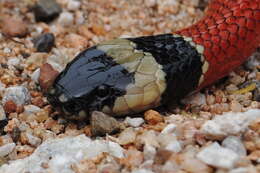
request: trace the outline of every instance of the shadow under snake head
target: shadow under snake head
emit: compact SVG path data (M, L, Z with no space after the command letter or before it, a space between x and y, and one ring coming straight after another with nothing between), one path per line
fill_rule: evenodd
M120 115L133 114L158 106L162 103L166 103L173 100L177 100L196 88L202 71L201 55L197 52L197 50L181 37L176 35L168 34L162 35L124 39L117 39L101 43L82 52L71 62L67 66L59 75L51 88L48 92L47 98L52 105L56 107L60 107L68 119L82 119L87 118L89 113L95 110L103 111L114 116Z

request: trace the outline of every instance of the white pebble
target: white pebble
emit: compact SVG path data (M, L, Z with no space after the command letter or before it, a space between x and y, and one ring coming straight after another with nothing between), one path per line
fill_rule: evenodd
M68 26L73 25L73 23L74 17L72 13L68 12L62 12L59 17L58 19L58 23L63 26Z
M7 54L7 53L11 53L11 49L6 47L5 47L3 51L3 52Z
M176 140L175 140L171 142L164 148L171 151L172 151L176 153L180 152L182 150L182 146L180 142Z
M230 169L232 169L235 165L236 163L239 159L240 158L238 154L231 150L220 146L217 142L214 142L214 143L208 146L203 149L197 154L197 158L202 161L208 164L217 168Z
M41 139L32 135L28 133L26 133L27 138L30 145L31 144L33 146L37 146L41 143Z
M13 151L16 145L14 144L16 143L10 143L6 144L0 147L0 157L2 157L6 156Z
M69 0L67 4L67 8L72 11L75 11L79 9L81 5L81 2L76 0Z
M7 62L7 64L8 66L19 67L21 63L21 60L18 58L10 58Z
M25 106L24 107L24 113L27 114L34 114L42 110L38 107L34 105L27 105Z
M236 136L229 136L222 142L222 146L226 148L230 149L236 153L241 156L246 156L246 152L247 153L245 148L240 138Z
M176 125L174 124L170 124L166 126L161 132L163 134L173 133L175 131L176 127Z
M28 90L28 89L22 86L12 86L14 87L10 87L6 89L4 94L2 102L3 102L4 105L7 101L12 100L15 104L19 105L23 105L29 102L31 97L30 98L30 94Z
M205 94L203 94L199 92L197 93L196 93L184 98L184 99L181 100L182 103L186 104L190 104L194 106L194 105L197 106L205 105L206 103L206 98Z
M136 169L138 170L133 170L132 173L155 173L153 171L146 169Z
M40 82L39 81L40 73L40 68L37 68L31 75L31 79L36 83Z
M134 127L138 127L142 124L144 123L144 119L142 118L133 118L127 117L125 120L126 123L130 126Z
M216 139L219 139L227 136L240 134L245 131L249 124L256 119L260 117L260 110L258 109L251 109L246 112L240 113L235 113L231 112L222 114L224 115L215 116L215 118L211 120L206 121L202 126L200 130L204 134L208 137Z
M144 156L145 160L153 160L155 156L156 152L156 151L155 147L154 147L150 145L145 145L143 151Z

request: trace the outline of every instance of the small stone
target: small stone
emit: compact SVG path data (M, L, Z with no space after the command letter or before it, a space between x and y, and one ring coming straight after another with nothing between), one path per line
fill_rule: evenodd
M180 142L177 140L173 140L175 141L171 141L165 148L167 150L177 153L181 151L182 150L182 146Z
M197 154L197 158L206 163L217 168L230 169L232 169L235 165L236 163L239 159L240 158L238 154L231 150L220 146L217 142L214 142L214 143L204 148Z
M136 139L136 135L137 135L135 130L134 129L130 127L131 128L126 128L124 131L119 134L118 141L120 145L125 145L129 144L134 143L135 139Z
M246 156L246 152L247 153L245 148L240 138L235 136L228 136L227 139L226 137L222 143L222 146L229 149L233 151L239 155L242 156Z
M34 53L26 59L26 64L29 68L31 66L36 69L38 67L42 66L46 61L48 54L44 53Z
M172 156L173 152L165 149L158 149L158 150L155 156L154 161L155 164L163 164Z
M27 114L34 114L42 110L38 107L34 105L27 105L25 106L24 107L24 113Z
M23 105L30 102L31 97L29 92L28 89L22 86L12 86L14 87L10 87L6 89L4 94L2 102L3 102L4 105L7 101L13 101L16 105L21 106L19 105Z
M36 147L39 145L40 145L41 141L41 139L32 135L28 133L26 133L26 136L29 144Z
M46 33L44 34L43 34L37 37L33 40L34 44L35 49L36 47L37 52L50 52L55 43L55 38L53 34L51 33Z
M40 72L40 68L38 68L31 74L31 78L35 83L39 83Z
M221 139L227 136L240 134L246 130L248 128L249 124L255 120L260 117L260 110L256 109L251 109L246 112L240 113L231 113L233 112L226 113L221 116L216 116L214 119L206 121L202 126L200 130L208 138L217 139Z
M166 126L161 132L163 134L169 134L174 132L176 128L176 125L174 124L170 124Z
M134 127L138 127L142 124L144 123L144 119L142 118L134 118L126 117L125 122L127 125Z
M0 157L2 157L6 156L13 151L16 145L14 144L16 143L9 143L7 144L6 144L2 146L0 146Z
M58 76L59 72L53 69L51 65L47 63L45 63L45 64L41 66L40 71L39 83L41 87L44 90L42 91L47 91L48 89L53 83L56 77Z
M249 128L257 132L260 132L260 118L257 118L257 119L251 122L249 126Z
M253 151L248 157L247 155L248 159L249 159L258 163L259 165L260 163L260 150L255 150L257 151Z
M241 112L242 110L242 105L238 102L234 100L232 100L230 106L231 111L234 112Z
M130 173L155 173L153 171L146 169L137 169L135 170L134 170Z
M5 112L8 113L16 112L17 108L17 105L11 100L7 100L9 101L5 102L4 107Z
M85 47L87 45L87 41L86 38L74 33L71 33L65 36L65 42L66 46L70 47L75 48Z
M7 118L6 115L6 114L2 105L0 105L0 121L5 120Z
M124 160L126 163L124 164L128 165L132 167L136 167L140 165L143 161L144 160L143 153L139 151L135 148L132 147L127 150L125 152L126 158L125 156Z
M199 92L195 94L193 94L183 99L182 100L181 102L185 104L191 104L193 106L197 106L206 105L206 98L205 94L203 94Z
M20 68L21 66L21 60L18 58L10 58L7 63L8 66L11 67Z
M44 22L49 22L56 18L60 14L62 10L60 6L59 5L55 0L39 0L38 2L33 8L34 15L37 22L43 21Z
M62 12L59 17L58 19L58 23L63 26L66 27L64 26L69 26L73 25L74 18L72 13L68 12Z
M69 0L67 4L67 6L68 10L75 11L79 9L81 5L81 2L77 0Z
M26 35L27 33L27 25L23 19L17 16L11 16L13 17L7 16L9 17L4 17L3 22L3 27L2 29L3 33L9 36L14 37L22 37Z
M91 121L90 119L91 129L92 135L97 136L102 136L106 134L112 134L118 132L120 129L120 123L114 118L103 113L98 111L94 111L91 115Z
M143 149L144 159L147 160L153 160L155 156L156 152L156 151L155 147L149 145L145 145Z
M138 136L136 141L140 143L142 145L146 145L155 147L159 147L160 146L158 141L156 140L157 138L157 136L155 132L151 130L147 131L146 130L143 134Z
M152 110L149 110L144 113L144 117L148 124L153 125L157 124L164 121L163 117L156 111Z

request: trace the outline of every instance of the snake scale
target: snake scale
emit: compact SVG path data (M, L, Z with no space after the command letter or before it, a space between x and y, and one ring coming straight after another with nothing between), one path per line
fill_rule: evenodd
M173 33L151 36L147 36L132 38L121 38L103 42L98 44L83 51L72 60L58 76L48 91L47 96L48 100L54 107L61 108L66 118L80 120L88 117L91 112L95 110L102 111L113 116L117 116L133 114L162 105L170 105L175 103L188 94L192 92L197 91L215 82L229 73L235 68L242 64L256 49L260 42L260 0L213 0L208 4L208 9L204 17L199 21L193 25L185 29Z

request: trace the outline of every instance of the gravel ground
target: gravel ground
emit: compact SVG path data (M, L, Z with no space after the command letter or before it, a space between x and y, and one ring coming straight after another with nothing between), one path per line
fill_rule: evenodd
M128 172L137 173L182 173L189 172L245 173L256 173L260 171L260 51L256 52L245 64L232 72L228 77L214 85L184 99L179 107L166 111L162 109L149 110L134 117L115 119L100 112L94 112L90 124L68 122L57 114L55 110L49 105L43 93L46 88L54 79L49 76L56 76L75 55L85 48L93 45L101 41L119 37L148 35L172 32L188 26L200 19L203 15L207 0L133 0L129 1L119 0L56 0L0 0L0 95L1 99L0 110L0 173L58 173L93 173L97 172L108 173Z

